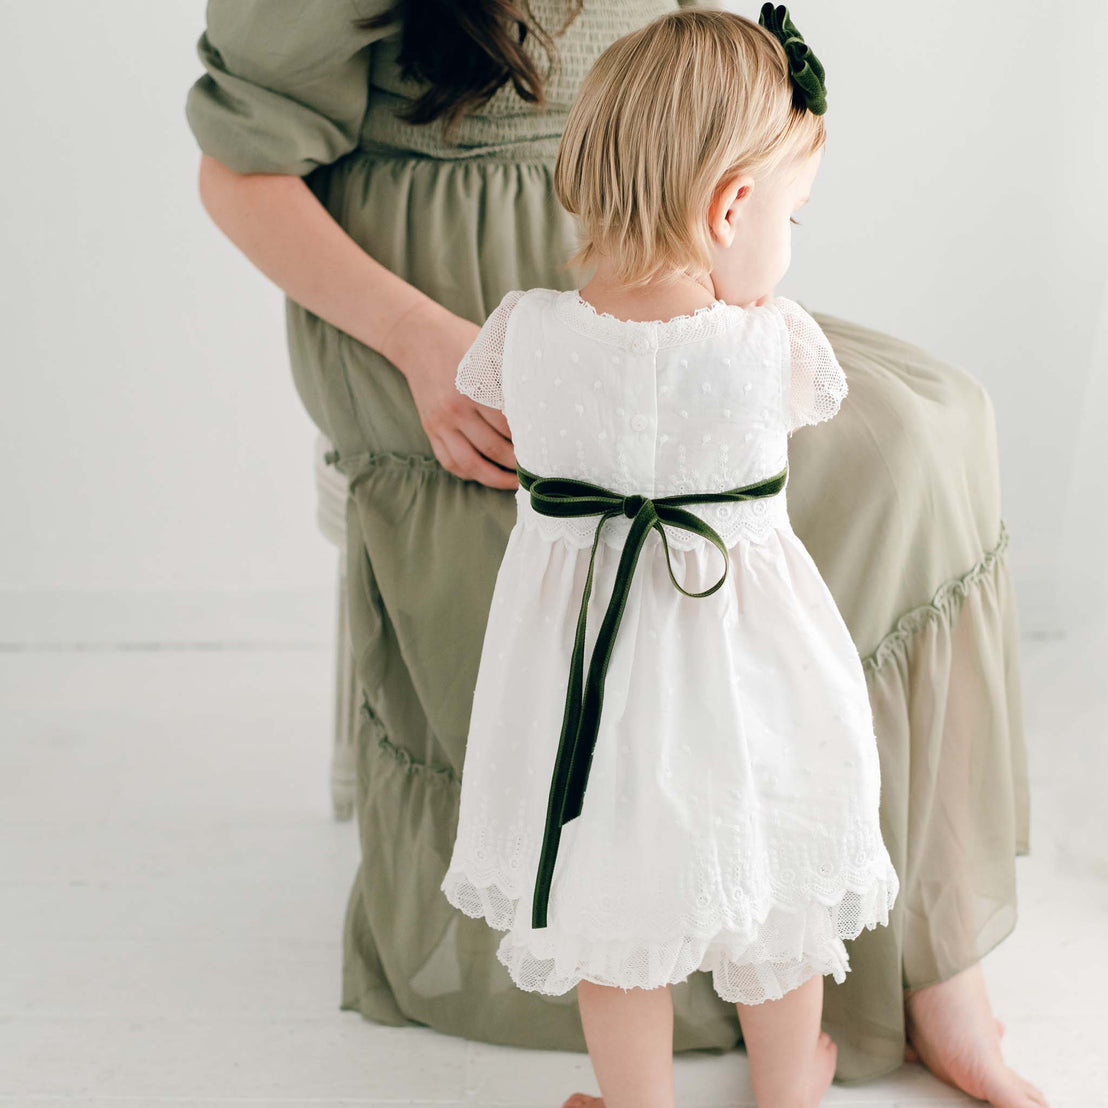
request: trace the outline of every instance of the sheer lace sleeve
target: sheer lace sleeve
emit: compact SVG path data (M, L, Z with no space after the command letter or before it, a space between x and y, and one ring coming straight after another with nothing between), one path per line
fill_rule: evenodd
M829 340L814 319L796 301L776 296L774 302L782 315L789 338L790 363L787 408L787 421L789 433L802 426L828 420L836 414L848 391L845 375L835 356Z
M456 389L479 403L502 410L504 405L501 383L501 373L508 318L512 309L525 292L514 290L507 293L482 326L474 342L459 363L455 380Z

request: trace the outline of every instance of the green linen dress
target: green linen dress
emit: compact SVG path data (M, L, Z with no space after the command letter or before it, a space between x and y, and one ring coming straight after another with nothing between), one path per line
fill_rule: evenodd
M993 408L979 381L915 346L805 306L825 331L849 380L849 397L835 421L798 431L790 443L789 514L838 604L862 659L875 720L882 778L881 832L903 885L888 926L864 932L850 944L852 971L841 986L825 979L824 1026L838 1044L837 1082L867 1081L900 1066L904 1047L903 992L945 979L974 963L1010 933L1016 921L1015 856L1029 851L1029 806L1013 594L1005 558L1007 531L1001 517ZM385 1024L419 1023L451 1035L536 1048L586 1050L574 992L555 998L516 989L494 954L500 933L454 909L438 891L453 845L472 696L496 572L515 517L514 493L459 479L436 461L402 374L378 353L288 299L287 332L294 381L311 418L336 446L334 462L351 482L347 513L350 626L363 703L358 738L357 813L362 856L346 912L341 1007ZM394 114L421 89L399 76L397 25L366 33L351 21L386 8L379 0L210 0L198 52L205 71L187 91L186 119L201 149L238 172L300 175L346 232L373 257L454 312L479 324L509 289L575 287L565 262L575 228L552 194L553 163L565 116L585 71L607 44L676 5L672 0L589 1L557 39L560 60L541 111L506 86L444 143L439 125L408 125ZM742 1040L736 1010L716 995L707 972L674 987L675 1049L729 1050ZM534 15L554 33L567 21L568 0L534 0Z

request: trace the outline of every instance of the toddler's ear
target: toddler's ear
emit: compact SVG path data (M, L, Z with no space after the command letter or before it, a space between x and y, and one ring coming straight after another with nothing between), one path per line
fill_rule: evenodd
M754 182L753 177L747 173L738 173L721 181L714 190L708 212L708 226L714 242L722 248L728 248L734 240L745 203L750 197Z

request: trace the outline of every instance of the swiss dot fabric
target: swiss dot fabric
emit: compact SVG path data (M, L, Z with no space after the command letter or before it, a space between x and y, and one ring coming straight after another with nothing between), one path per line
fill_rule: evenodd
M517 492L517 518L498 571L475 687L453 855L441 887L451 904L505 932L496 954L519 988L558 996L582 981L650 989L706 969L720 998L751 1004L781 996L818 972L845 981L850 959L843 941L887 922L900 885L879 829L880 772L868 692L855 645L827 587L789 521L784 495L737 504L689 506L725 538L729 564L725 585L709 597L685 597L670 582L661 536L651 530L640 556L609 664L598 738L581 815L565 826L553 876L547 928L531 929L531 906L576 625L597 517L556 518L535 513L523 488ZM722 302L668 321L630 322L596 311L574 290L510 291L489 317L456 373L459 390L506 413L520 465L541 476L575 476L620 492L653 496L733 488L781 471L791 429L832 418L846 394L846 380L817 324L796 303L779 298L746 310ZM690 593L708 589L722 569L719 549L699 535L667 526L674 575ZM618 515L604 522L584 643L589 661L631 520Z

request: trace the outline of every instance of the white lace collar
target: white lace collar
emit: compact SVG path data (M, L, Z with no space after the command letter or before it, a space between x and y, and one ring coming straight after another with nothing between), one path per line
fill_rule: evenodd
M645 343L656 349L707 338L719 333L738 322L747 310L718 299L693 313L674 317L668 320L639 321L623 320L609 313L599 312L574 289L555 293L554 311L558 318L575 330L604 342L633 349Z

